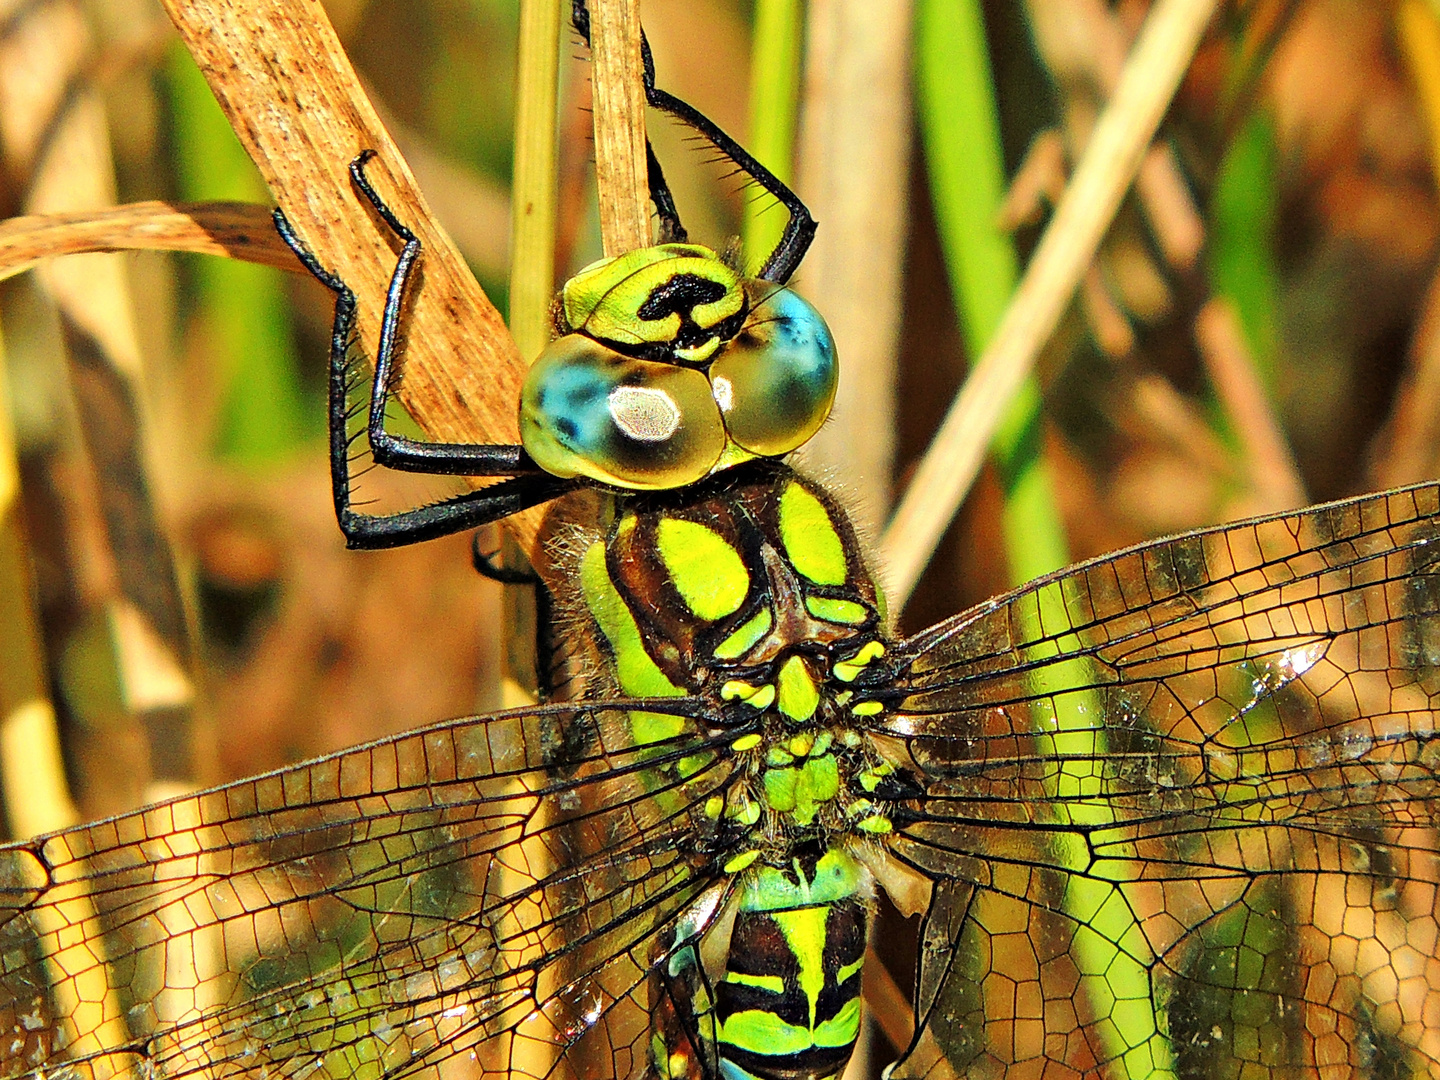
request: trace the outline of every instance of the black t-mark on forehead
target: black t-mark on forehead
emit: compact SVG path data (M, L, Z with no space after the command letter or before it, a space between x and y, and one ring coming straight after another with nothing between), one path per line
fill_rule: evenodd
M676 313L686 320L695 306L712 303L724 297L727 291L723 283L694 274L682 273L673 276L653 290L637 310L638 317L647 321L661 320Z

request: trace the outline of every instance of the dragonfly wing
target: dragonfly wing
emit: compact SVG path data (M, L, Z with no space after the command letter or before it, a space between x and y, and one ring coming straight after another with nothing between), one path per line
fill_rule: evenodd
M697 852L691 819L726 778L728 765L693 733L637 750L624 712L573 707L541 708L449 723L0 851L0 1075L354 1077L507 1075L601 1077L637 1076L644 1068L648 1027L647 969L670 928L693 906L712 879L709 857ZM663 765L684 755L686 779Z
M890 711L871 733L911 785L897 809L890 851L937 882L927 920L918 989L920 1035L896 1076L1003 1075L1022 1062L1025 1072L1105 1069L1107 1076L1268 1076L1296 1067L1434 1072L1440 1059L1440 911L1435 812L1440 795L1440 489L1430 485L1154 542L1059 573L915 637L897 649Z

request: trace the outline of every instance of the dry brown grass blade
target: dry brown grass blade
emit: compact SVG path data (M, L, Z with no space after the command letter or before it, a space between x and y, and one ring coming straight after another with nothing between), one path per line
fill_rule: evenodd
M1440 274L1436 274L1429 286L1422 306L1419 320L1406 353L1405 366L1390 414L1374 440L1369 470L1370 482L1377 489L1413 483L1434 475L1440 460Z
M645 149L645 100L642 80L641 32L638 0L590 0L596 170L603 249L609 257L651 244L648 179Z
M274 231L269 207L233 202L183 204L149 201L96 210L22 216L0 222L0 279L8 278L47 258L89 252L112 252L126 250L161 250L189 252L233 258L302 273L303 267Z
M397 242L352 186L346 168L362 149L378 151L367 173L384 199L421 240L425 251L408 299L402 404L433 439L516 443L516 407L525 366L502 320L425 204L410 171L362 89L319 0L164 0L164 5L240 139L297 232L323 266L339 274L358 294L358 342L368 356L375 353L385 292L395 261ZM536 518L509 522L530 546Z
M154 453L142 394L145 374L132 294L123 259L96 254L44 264L38 278L60 317L69 384L87 465L73 488L93 491L102 561L109 567L107 586L91 597L90 616L104 626L105 649L118 689L116 738L121 728L144 752L122 765L114 753L90 756L76 750L83 738L68 747L86 813L133 806L198 782L192 642L170 546L153 499L162 459ZM25 208L32 213L87 214L107 211L117 198L109 119L95 87L76 83L96 42L77 0L59 0L16 16L23 23L0 51L0 65L12 73L22 61L35 65L26 78L8 81L1 105L7 163L27 162ZM46 117L43 136L24 132L40 116Z
M1309 501L1297 467L1263 385L1234 306L1222 297L1209 300L1196 317L1195 334L1211 383L1241 443L1255 503L1245 508L1250 513L1274 513L1305 506Z
M911 129L910 81L912 8L910 0L824 0L808 4L806 58L797 189L821 224L799 275L800 290L826 315L843 369L831 422L820 430L805 451L805 460L844 478L860 519L872 530L879 528L892 497L896 423L895 382L903 287Z
M996 332L950 410L882 538L882 559L894 608L901 608L974 478L1006 406L1024 380L1064 312L1141 163L1163 115L1216 8L1218 0L1156 0L1138 38L1116 90Z

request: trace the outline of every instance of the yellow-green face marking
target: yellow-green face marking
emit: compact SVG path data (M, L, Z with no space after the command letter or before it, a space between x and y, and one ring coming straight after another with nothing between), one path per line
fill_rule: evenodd
M566 283L561 293L558 335L532 363L522 390L519 421L522 446L538 466L560 477L578 477L633 490L677 489L756 457L778 457L803 444L821 427L832 406L839 376L833 340L820 314L788 288L741 277L710 249L690 244L670 244L636 250L592 264Z
M567 282L562 291L562 312L567 326L597 339L627 345L671 342L679 334L685 319L675 307L685 305L689 320L700 330L710 329L740 313L746 303L739 276L709 249L699 245L672 244L634 250L621 256L593 263ZM709 354L720 344L719 338L710 338ZM704 340L695 348L704 351ZM707 357L692 357L696 363Z

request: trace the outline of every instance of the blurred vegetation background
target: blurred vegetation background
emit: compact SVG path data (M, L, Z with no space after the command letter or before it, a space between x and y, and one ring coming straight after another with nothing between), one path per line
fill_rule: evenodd
M467 536L385 553L347 553L332 517L323 433L330 295L311 280L256 266L188 255L75 256L0 284L0 326L21 501L0 538L0 687L8 705L40 695L55 705L76 812L84 819L498 703L501 589L471 571ZM900 621L915 630L1045 570L1167 532L1433 477L1440 452L1440 206L1440 10L1428 0L1236 0L1222 5L1140 176L1034 379L1006 422L993 458ZM661 84L701 109L795 184L820 218L820 239L796 281L835 326L849 396L806 461L851 494L875 530L996 321L1108 94L1148 5L1136 0L647 0L641 5ZM0 4L0 198L5 217L142 199L267 201L266 192L155 0L14 0ZM519 0L328 0L329 15L432 205L490 296L505 310ZM653 116L651 134L693 239L721 248L743 232L752 264L780 217L672 124ZM598 256L585 50L567 30L561 47L557 282ZM438 481L370 472L360 491L397 505L445 493ZM23 820L7 786L12 833L47 825Z

